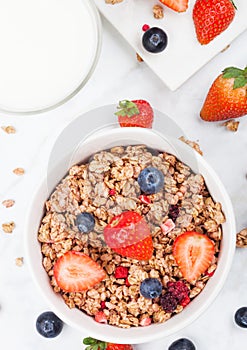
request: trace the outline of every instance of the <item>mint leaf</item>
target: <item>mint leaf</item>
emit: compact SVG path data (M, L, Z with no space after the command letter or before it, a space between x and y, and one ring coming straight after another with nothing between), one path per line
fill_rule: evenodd
M83 344L85 345L89 345L96 344L97 340L93 338L89 337L83 339Z
M239 76L244 74L244 71L238 68L233 67L229 67L225 69L224 68L223 74L223 78L235 78L239 77Z
M241 76L236 77L234 81L233 89L241 88L242 87L246 85L247 83L247 78L245 76L241 75Z

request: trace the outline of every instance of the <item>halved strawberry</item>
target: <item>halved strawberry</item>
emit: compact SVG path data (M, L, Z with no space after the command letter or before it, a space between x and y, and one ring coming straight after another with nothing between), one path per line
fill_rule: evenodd
M188 4L189 0L160 0L161 3L172 9L177 12L183 12L187 10L188 6Z
M148 260L151 258L153 251L153 246L152 239L149 227L144 218L138 213L132 211L128 211L116 216L115 216L105 228L104 231L104 236L106 244L112 249L119 254L123 256L133 258L139 260Z
M103 280L106 276L104 270L93 260L90 257L83 253L75 251L68 251L62 256L57 260L54 266L54 276L56 281L58 285L63 291L70 292L79 292L87 290L91 288L95 285Z
M173 254L183 276L188 282L192 283L196 281L200 276L203 273L207 270L211 263L213 259L215 251L215 247L213 241L209 239L206 235L191 231L189 231L182 234L175 239L173 246Z

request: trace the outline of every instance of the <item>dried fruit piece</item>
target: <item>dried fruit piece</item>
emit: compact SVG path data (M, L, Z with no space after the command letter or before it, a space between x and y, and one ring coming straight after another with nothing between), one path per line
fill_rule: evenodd
M222 122L222 126L225 126L227 130L228 129L230 131L236 132L238 129L240 122L238 121L232 120L228 120L230 121L227 121L223 123Z

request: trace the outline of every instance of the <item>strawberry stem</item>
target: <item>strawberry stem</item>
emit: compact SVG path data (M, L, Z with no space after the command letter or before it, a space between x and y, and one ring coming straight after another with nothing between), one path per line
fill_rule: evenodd
M134 102L127 100L122 100L121 102L120 100L118 107L117 105L117 109L119 109L119 111L115 113L115 115L125 117L125 116L130 117L135 116L133 115L137 115L140 113L138 108L136 104Z
M247 68L246 66L244 70L234 67L229 67L223 70L223 78L228 79L233 78L234 80L233 90L234 89L235 89L243 87L247 84Z

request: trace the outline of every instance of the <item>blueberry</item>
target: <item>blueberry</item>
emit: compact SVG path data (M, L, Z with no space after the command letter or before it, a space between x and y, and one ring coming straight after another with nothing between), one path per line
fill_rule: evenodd
M152 27L143 34L142 41L143 47L148 51L152 53L159 53L163 51L166 47L168 42L168 38L166 33L160 28L156 27Z
M39 316L36 321L36 328L39 334L46 338L53 338L57 336L61 333L63 326L63 322L52 312L45 312L40 315Z
M188 339L184 338L182 338L175 341L169 346L168 350L196 350L196 348L194 344Z
M162 285L160 281L158 279L154 278L147 278L143 280L140 286L140 292L144 298L151 299L158 297L161 294L162 290Z
M247 307L242 307L238 309L235 314L235 321L237 325L243 328L247 328Z
M153 194L158 192L161 191L164 185L164 176L162 172L156 168L152 167L148 167L141 171L138 177L138 183L140 187L142 192L146 194Z
M76 218L76 224L80 232L87 233L93 230L95 225L95 220L93 215L87 212L83 212L79 214L78 214Z

